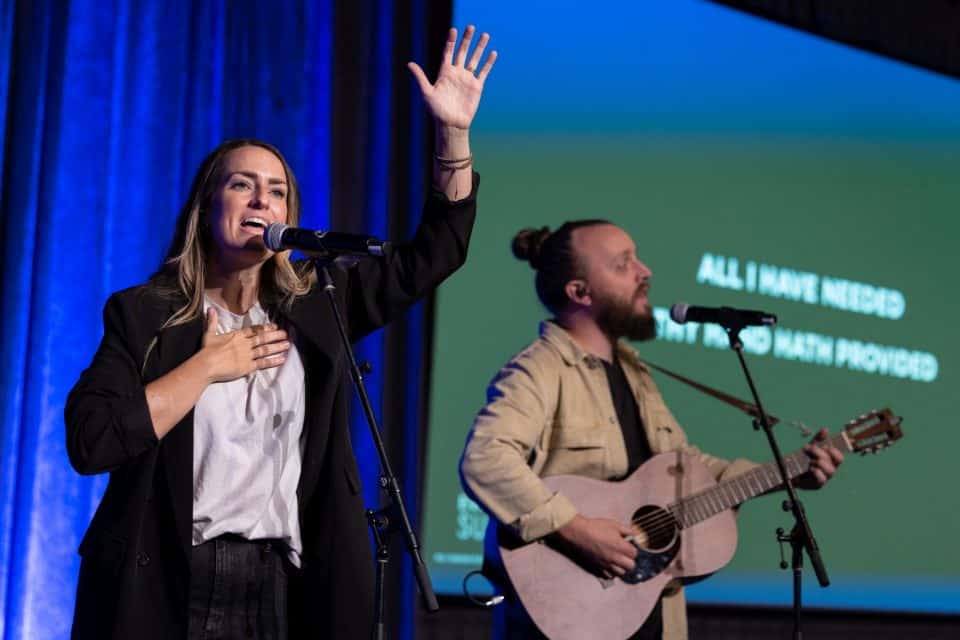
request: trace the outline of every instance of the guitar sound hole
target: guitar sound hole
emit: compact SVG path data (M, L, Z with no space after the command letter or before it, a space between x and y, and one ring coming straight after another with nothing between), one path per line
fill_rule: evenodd
M673 516L665 509L654 506L645 506L634 512L632 525L637 530L633 542L637 549L634 568L621 576L621 580L629 584L635 584L647 581L661 573L673 560L679 548L679 529Z
M636 536L636 543L642 548L649 551L661 551L670 547L677 535L677 523L671 514L666 510L657 506L643 506L633 514L633 526L638 532Z

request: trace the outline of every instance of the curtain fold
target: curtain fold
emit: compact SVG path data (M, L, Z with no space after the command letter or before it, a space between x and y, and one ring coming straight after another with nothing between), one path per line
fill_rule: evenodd
M415 231L430 184L433 130L424 104L405 65L410 60L418 61L431 79L435 77L451 16L450 1L420 0L399 3L392 0L361 0L338 7L334 32L334 67L332 209L337 228L368 232L399 242L410 238ZM385 330L374 333L358 345L358 359L372 363L372 373L366 377L393 470L398 478L414 529L420 531L423 437L430 307L429 301L418 304ZM392 562L386 584L386 613L391 634L401 638L415 637L415 612L420 605L411 565L398 533L391 548ZM378 486L379 466L359 404L354 401L351 431L361 470L364 494L368 506L384 505Z

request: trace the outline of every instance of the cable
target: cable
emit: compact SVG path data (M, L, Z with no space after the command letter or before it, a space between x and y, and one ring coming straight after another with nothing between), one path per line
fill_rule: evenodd
M492 597L484 599L475 596L470 593L468 586L469 579L475 575L483 575L482 570L473 570L465 575L462 582L463 595L476 605L483 607L488 608L498 605L504 601L504 595L497 594Z

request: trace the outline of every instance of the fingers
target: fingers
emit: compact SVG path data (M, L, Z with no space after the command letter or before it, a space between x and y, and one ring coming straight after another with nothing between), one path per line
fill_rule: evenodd
M468 25L465 29L454 62L455 66L462 66L466 59L475 30L474 25Z
M262 369L277 366L283 363L291 346L287 332L273 323L268 323L244 328L234 334L247 346L236 345L246 354L238 354L242 361L248 362L250 367Z
M826 450L831 460L835 466L839 466L844 460L844 455L838 448L834 447L828 447Z
M814 462L811 467L815 475L821 475L824 477L824 481L834 475L836 471L836 468L829 456L823 456L817 458Z
M621 544L617 545L615 550L618 556L626 559L626 566L632 567L634 563L634 558L637 552L636 547L626 539L620 538Z
M466 54L468 53L471 40L475 31L474 27L471 25L465 29L464 36L459 46L455 62L456 65L464 64L464 69L471 73L476 73L490 39L489 33L482 33L473 52L470 56L468 61L465 62ZM498 55L496 51L491 51L479 72L476 76L482 83L489 74L496 60Z
M482 55L489 41L489 33L482 33L476 46L465 66L468 71L473 72L477 69L482 58Z
M609 536L607 543L608 561L613 562L627 569L634 567L634 558L636 554L636 547L625 537L632 536L635 532L630 528L625 526L618 522L611 521L611 528L617 532L617 535Z
M276 331L280 328L274 323L264 323L266 324L255 325L241 329L239 331L241 335L247 338L258 338Z
M258 347L260 346L287 340L288 336L287 332L281 329L274 329L261 332L254 334L250 337L253 347Z
M835 461L837 456L842 462L842 454L834 447L821 447L811 443L804 448L811 460L809 470L809 474L814 480L817 487L823 486L836 472L836 466L840 463Z
M627 572L625 569L615 564L608 567L605 571L606 577L618 577L623 575Z
M407 66L417 83L421 91L424 95L428 94L432 88L432 86L421 67L417 64L413 62L408 62Z
M489 74L498 56L497 50L496 52L495 50L490 52L484 65L477 76L478 80L483 82Z
M489 33L481 33L473 53L469 52L476 29L473 25L468 25L464 30L462 40L457 44L458 31L454 28L450 28L443 52L441 68L441 76L444 72L443 68L449 66L462 67L483 82L489 74L497 58L497 51L491 51L478 72L478 68L490 39ZM417 82L423 94L427 96L433 87L420 66L412 62L408 62L407 66Z
M830 456L819 456L812 461L810 469L815 472L819 471L825 473L829 477L835 473L836 469L829 457Z
M812 463L822 467L827 466L833 467L843 461L843 455L836 447L830 446L820 446L816 444L809 444L804 448L807 455L811 458Z
M627 571L631 570L635 567L636 563L634 555L619 554L614 558L615 566L610 568L618 572L617 575L621 575Z
M283 342L275 342L271 344L266 344L253 350L253 359L257 366L262 369L264 363L268 366L273 366L283 361L282 358L286 358L287 353L290 349L290 343L285 341Z
M606 578L618 577L623 575L628 571L634 569L635 563L633 559L622 555L615 555L603 559L601 569L602 575Z
M808 484L805 488L817 489L826 484L828 478L823 471L815 467L811 467L808 471L809 477L813 479L813 484L812 486Z
M277 327L273 322L267 324L250 327L251 333L248 337L251 341L253 364L259 369L263 369L278 366L284 362L291 345L286 331Z
M453 52L457 37L457 32L456 28L451 28L448 32L448 37L444 47L443 56L443 64L453 64Z
M829 433L827 429L823 428L816 433L805 448L809 451L810 449L814 448L818 448L824 443L828 441L829 437Z
M829 444L829 431L825 428L818 431L814 437L804 449L811 458L812 464L830 472L830 476L835 471L835 467L842 463L844 457L842 452L836 447Z
M637 551L633 546L628 544L629 552L624 552L619 549L615 550L609 550L604 555L602 563L602 568L607 572L613 575L620 576L634 568L636 564L635 556Z

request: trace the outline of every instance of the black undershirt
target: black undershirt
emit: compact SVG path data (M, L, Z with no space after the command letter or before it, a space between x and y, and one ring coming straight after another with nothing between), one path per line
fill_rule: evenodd
M640 416L637 403L628 381L618 360L613 363L603 361L614 405L621 428L626 447L628 464L626 473L624 477L628 476L651 457L652 453L646 437L642 420Z
M653 455L648 443L636 399L618 359L612 363L603 361L614 405L621 428L626 447L628 464L625 478L631 474ZM643 625L629 640L659 640L662 635L662 596Z

